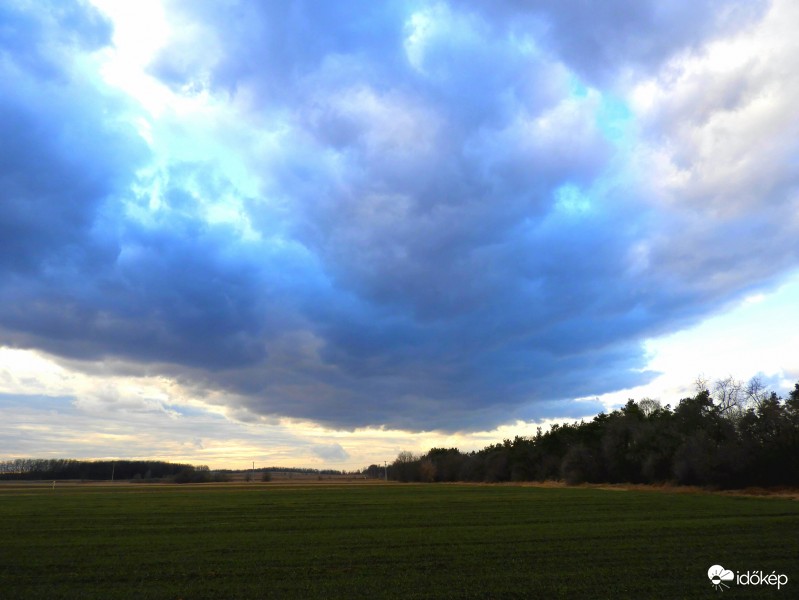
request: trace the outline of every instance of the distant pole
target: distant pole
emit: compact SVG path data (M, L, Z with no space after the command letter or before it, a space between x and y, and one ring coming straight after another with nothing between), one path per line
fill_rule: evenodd
M387 481L387 461L384 461L384 480Z
M114 479L115 463L112 462L112 475L111 480L113 483Z

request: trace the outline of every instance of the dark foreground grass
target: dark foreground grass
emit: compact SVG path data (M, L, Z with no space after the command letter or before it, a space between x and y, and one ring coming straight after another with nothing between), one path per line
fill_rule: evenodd
M293 487L272 485L187 487L129 486L16 489L0 486L0 599L305 598L718 598L706 575L713 563L740 572L754 570L787 574L790 582L777 592L774 586L731 586L723 598L799 598L799 503L792 500L632 491L460 485L310 485Z

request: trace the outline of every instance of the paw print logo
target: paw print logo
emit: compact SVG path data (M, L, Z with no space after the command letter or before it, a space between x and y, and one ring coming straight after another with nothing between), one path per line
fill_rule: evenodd
M708 577L710 580L712 586L718 591L724 591L725 588L729 589L730 586L725 583L725 582L734 580L734 575L732 571L725 569L720 565L712 565L708 571Z

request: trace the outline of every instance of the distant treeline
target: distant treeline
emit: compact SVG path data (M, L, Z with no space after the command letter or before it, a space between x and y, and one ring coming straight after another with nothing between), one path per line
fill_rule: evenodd
M706 382L698 382L696 396L681 399L675 409L650 399L628 402L623 407L608 414L600 413L589 422L555 425L545 433L539 429L534 437L518 437L465 454L456 448L433 448L421 457L403 451L386 471L389 479L407 482L462 481L490 482L563 480L569 483L670 483L728 488L755 486L799 486L799 382L786 400L767 390L756 378L746 384L728 378L716 382L711 392ZM372 465L364 470L367 476L383 478L384 466Z
M105 460L93 461L70 459L46 459L24 458L0 462L0 480L98 480L167 481L181 483L195 483L227 481L232 474L244 472L301 474L310 475L342 475L347 473L339 470L289 467L270 467L254 469L236 470L225 469L210 471L208 467L160 461Z
M300 474L323 475L343 475L348 473L345 471L330 469L323 469L292 467L281 467L271 466L269 467L261 467L254 469L236 469L238 470L224 469L218 470L219 473L239 473L244 471L248 471L260 473L266 472L275 473Z
M0 462L0 480L104 480L163 481L170 481L178 483L193 483L215 481L224 478L210 471L207 466L198 466L160 461L117 460L85 461L70 459L44 459L27 458Z

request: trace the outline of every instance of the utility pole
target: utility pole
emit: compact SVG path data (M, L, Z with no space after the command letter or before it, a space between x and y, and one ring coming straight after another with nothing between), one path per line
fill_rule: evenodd
M384 480L387 481L387 461L384 461Z

